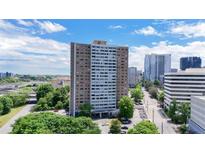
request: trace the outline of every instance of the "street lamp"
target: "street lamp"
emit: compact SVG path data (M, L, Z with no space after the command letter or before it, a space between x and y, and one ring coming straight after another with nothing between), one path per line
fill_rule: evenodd
M154 124L154 109L153 107L152 114L152 121Z

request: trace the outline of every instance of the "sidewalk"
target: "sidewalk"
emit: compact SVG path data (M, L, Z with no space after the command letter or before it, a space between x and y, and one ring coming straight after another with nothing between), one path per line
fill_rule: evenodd
M29 104L27 105L19 112L7 122L4 126L0 128L0 134L7 134L11 132L12 130L12 126L15 122L15 121L21 117L22 117L30 113L31 110L34 105L35 104Z
M174 124L170 123L168 118L164 115L162 111L160 110L163 110L159 107L158 106L157 100L150 98L149 93L146 91L144 91L144 107L149 119L156 124L157 128L158 127L161 134L176 134L175 128L176 126Z

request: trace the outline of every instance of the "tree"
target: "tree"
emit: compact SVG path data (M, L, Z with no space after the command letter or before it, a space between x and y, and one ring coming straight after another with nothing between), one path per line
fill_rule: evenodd
M142 121L137 124L132 128L128 130L128 134L159 134L158 128L157 128L155 124L148 120L144 120Z
M181 115L180 117L180 121L184 124L186 124L189 118L190 118L190 113L191 115L190 110L190 103L182 102L181 104L180 102L179 108L180 109L178 109Z
M50 92L46 94L45 98L47 101L47 103L49 107L53 107L53 92Z
M63 107L63 103L60 101L58 101L55 107L55 109L62 109Z
M156 87L153 86L149 88L149 93L151 96L151 97L156 99L157 97L157 95L158 91Z
M92 107L90 103L84 103L79 105L81 106L79 107L80 111L79 116L82 116L91 117L91 111Z
M134 104L130 97L126 96L123 96L120 100L119 104L120 114L121 117L128 119L133 117L134 108Z
M158 93L157 98L160 103L161 107L164 107L164 98L165 96L164 91L162 91Z
M180 133L182 134L186 134L188 130L188 128L186 124L182 124L179 128Z
M27 99L27 95L22 93L23 94L16 93L12 93L6 96L8 97L12 100L13 104L13 107L16 107L21 106L26 104Z
M48 112L44 112L42 113L33 113L23 117L17 120L13 126L12 131L11 133L16 134L99 134L100 130L97 124L93 122L91 118L83 117L79 117L77 118L60 115L53 113Z
M2 103L0 103L0 116L2 114L3 110L4 107Z
M153 83L151 81L145 80L144 82L144 86L147 91L149 91L149 88L153 86Z
M131 97L134 98L135 102L140 102L141 101L143 97L143 93L140 85L138 84L135 89L131 91Z
M121 130L121 122L117 119L113 119L111 122L110 129L110 133L115 134L120 134Z
M40 98L39 101L38 101L36 106L34 106L34 111L43 111L51 109L50 108L47 103L47 102L46 98Z
M159 80L155 80L154 83L154 85L158 87L159 85L160 87L160 81Z
M177 117L176 112L178 109L177 108L177 104L176 100L173 100L170 104L168 110L168 115L174 123L175 121L176 123Z
M38 86L36 90L36 94L37 100L38 100L43 97L45 97L47 93L52 92L54 89L52 85L50 84L42 84Z
M6 114L9 113L13 105L13 104L12 100L8 97L7 96L3 96L1 97L0 98L0 104L4 105L3 106L2 114Z

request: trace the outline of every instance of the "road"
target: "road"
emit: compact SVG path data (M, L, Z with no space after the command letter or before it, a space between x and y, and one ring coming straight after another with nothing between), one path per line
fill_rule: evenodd
M15 122L15 121L21 117L25 116L25 115L29 114L32 108L35 104L29 104L27 105L19 112L8 121L4 126L0 128L0 134L7 134L11 132L12 128L12 126Z
M168 118L164 115L163 115L161 111L162 109L159 107L158 106L157 100L155 99L150 98L149 93L147 91L143 90L144 94L144 107L149 119L154 122L159 129L161 134L163 133L164 134L176 134L175 127L176 129L176 125L175 125L172 123L170 123Z

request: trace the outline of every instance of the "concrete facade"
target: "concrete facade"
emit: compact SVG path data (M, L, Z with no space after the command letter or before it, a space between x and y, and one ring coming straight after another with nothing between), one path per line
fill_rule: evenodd
M113 112L117 109L118 103L121 97L128 94L128 47L121 47L117 46L107 45L106 41L99 41L97 40L90 44L71 43L71 90L70 113L74 115L79 112L80 104L86 103L90 103L93 107L92 112L97 113L113 111Z
M191 99L191 117L189 121L189 130L191 133L204 134L205 134L205 96L192 96Z
M188 69L185 71L180 71L173 73L166 73L165 76L164 86L165 98L165 104L167 105L171 104L169 103L174 100L174 99L179 102L190 102L191 98L191 96L200 96L204 94L205 92L205 69L201 69Z

